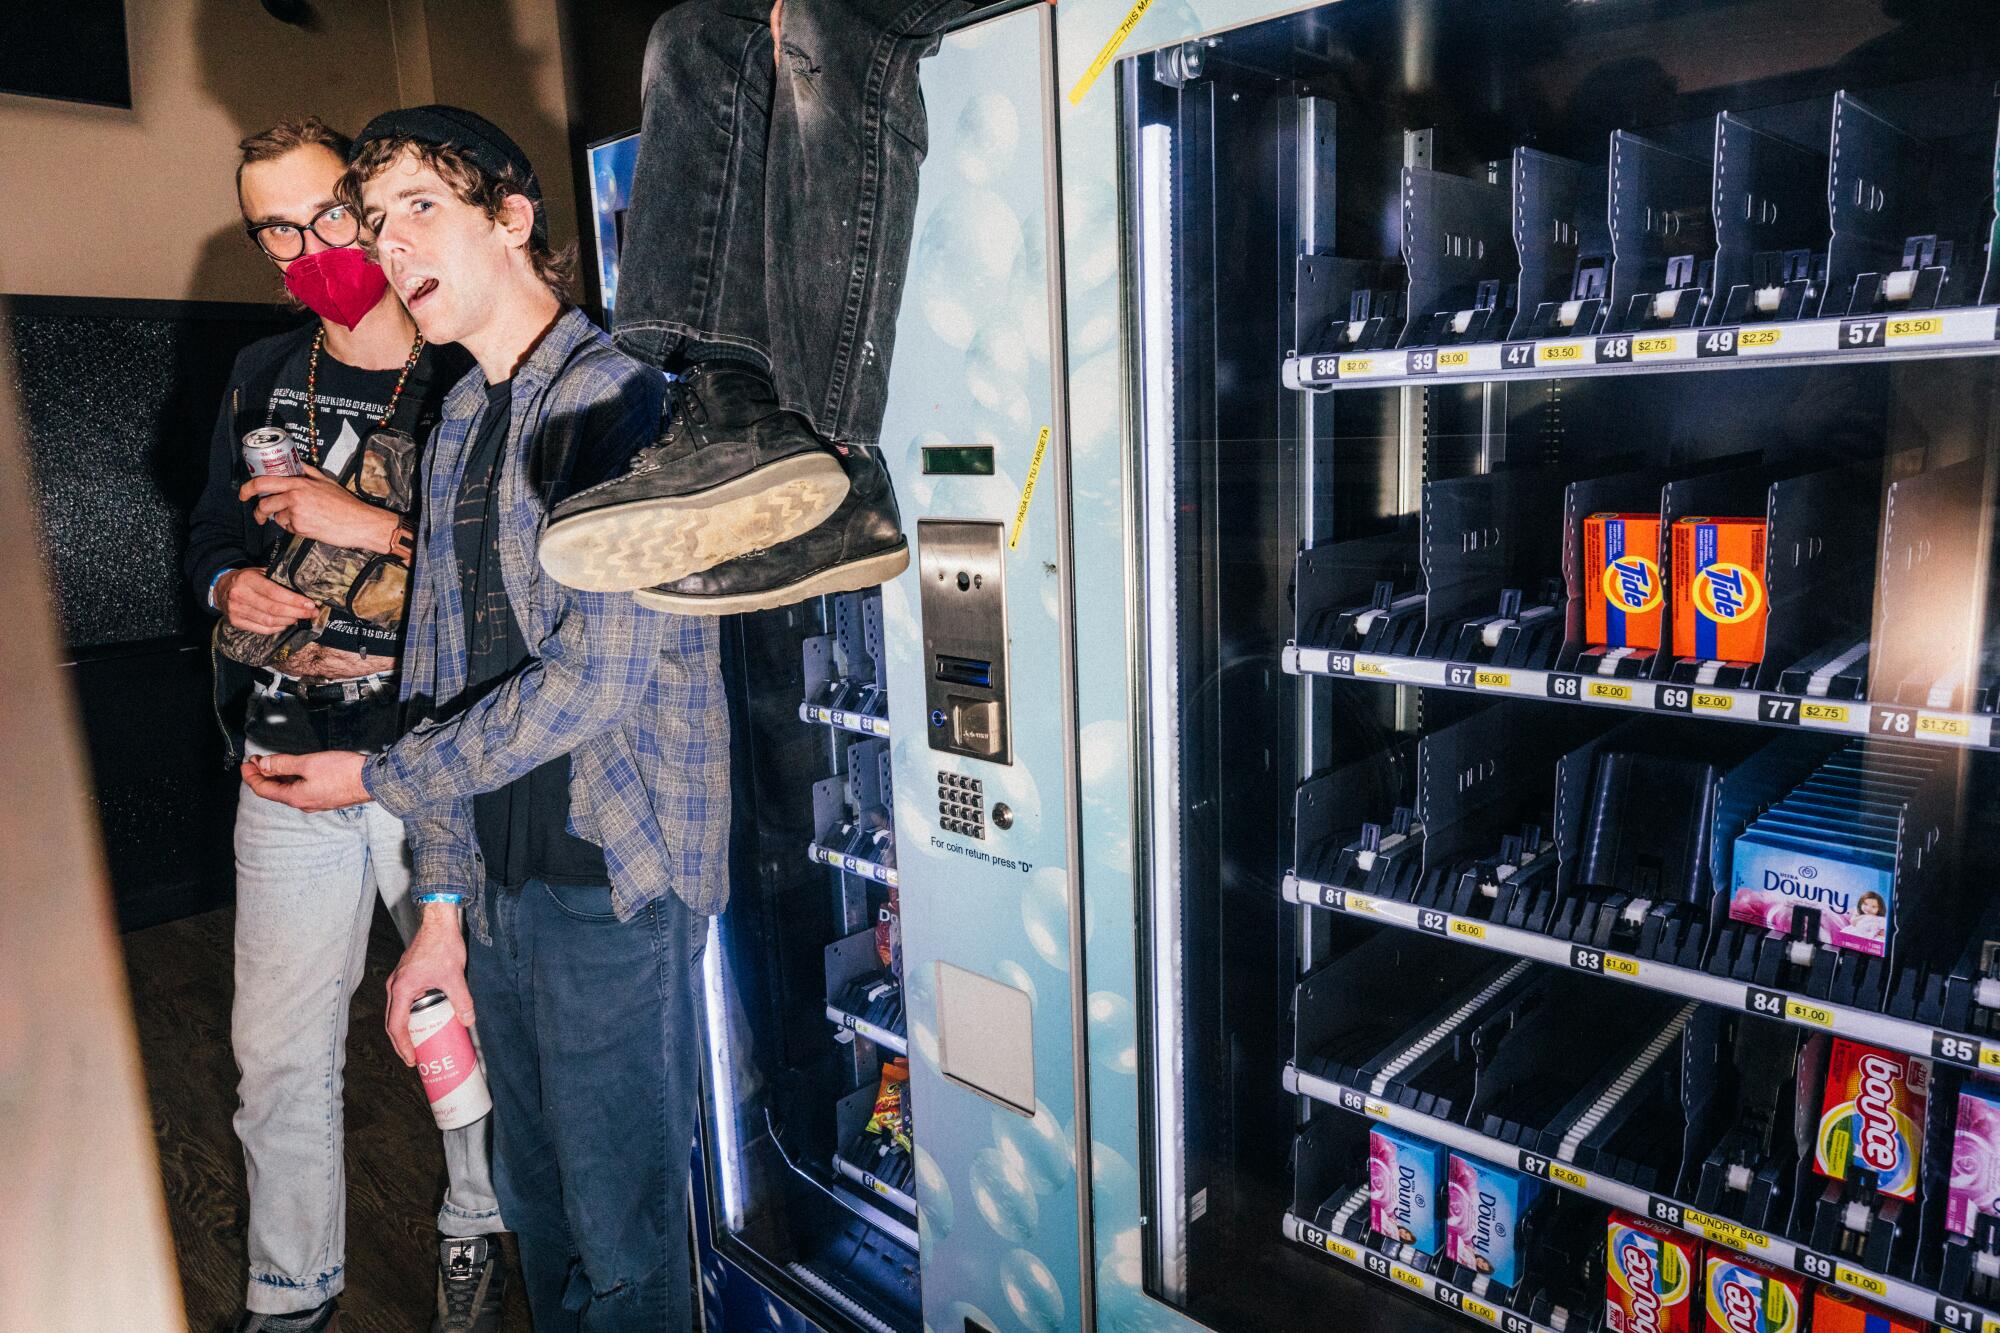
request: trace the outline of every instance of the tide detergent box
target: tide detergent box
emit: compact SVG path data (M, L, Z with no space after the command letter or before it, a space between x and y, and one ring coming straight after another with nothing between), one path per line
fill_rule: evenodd
M1672 525L1670 558L1673 600L1673 650L1675 657L1757 663L1763 658L1768 604L1764 579L1766 527L1762 518L1682 518Z
M1611 1333L1698 1333L1702 1324L1702 1302L1695 1297L1702 1280L1698 1242L1690 1237L1614 1209L1609 1215L1607 1234L1607 1299L1606 1324Z
M1371 1130L1369 1149L1369 1186L1371 1227L1392 1243L1409 1244L1422 1253L1436 1254L1443 1243L1444 1221L1438 1207L1439 1191L1445 1180L1445 1151L1441 1146L1389 1128L1378 1127Z
M1797 1333L1802 1326L1806 1284L1803 1278L1768 1266L1744 1255L1718 1248L1706 1250L1704 1291L1709 1333Z
M1658 562L1660 520L1657 515L1598 513L1584 519L1583 577L1587 641L1592 645L1611 648L1656 649L1661 646L1666 593Z
M1903 1313L1884 1310L1859 1298L1829 1287L1815 1286L1812 1291L1812 1333L1928 1333L1930 1326Z
M1446 1258L1490 1277L1500 1286L1513 1287L1521 1276L1520 1222L1531 1211L1541 1192L1540 1181L1453 1151L1449 1156L1447 1239Z
M1956 1234L1973 1238L1980 1215L2000 1217L2000 1086L1969 1082L1959 1092L1946 1219L1947 1229Z
M1886 956L1891 926L1895 872L1893 855L1876 850L1802 838L1782 830L1751 827L1738 836L1733 844L1729 917L1783 935L1790 933L1794 911L1808 907L1818 912L1818 943L1877 956Z
M1831 1179L1846 1180L1850 1167L1874 1171L1880 1192L1907 1200L1915 1199L1919 1179L1930 1068L1928 1060L1906 1054L1887 1052L1842 1039L1833 1040L1817 1137L1815 1170Z

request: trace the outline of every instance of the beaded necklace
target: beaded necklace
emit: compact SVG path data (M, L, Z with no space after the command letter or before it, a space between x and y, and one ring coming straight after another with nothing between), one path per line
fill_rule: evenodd
M309 357L307 400L307 414L309 438L309 455L314 465L319 466L322 461L317 432L316 372L326 333L323 326L316 333ZM386 428L393 416L411 370L419 358L425 345L423 336L419 333L416 337L408 357L399 375L386 410L376 422L376 429Z

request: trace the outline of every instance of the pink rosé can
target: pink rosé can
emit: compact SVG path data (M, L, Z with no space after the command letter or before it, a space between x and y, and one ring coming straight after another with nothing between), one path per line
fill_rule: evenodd
M415 1049L416 1065L438 1126L443 1129L455 1129L472 1123L491 1112L492 1100L468 1029L458 1020L444 992L434 989L425 992L412 1004L408 1032Z
M297 448L288 431L281 427L267 426L251 430L243 436L242 451L248 472L253 476L301 476L303 471Z

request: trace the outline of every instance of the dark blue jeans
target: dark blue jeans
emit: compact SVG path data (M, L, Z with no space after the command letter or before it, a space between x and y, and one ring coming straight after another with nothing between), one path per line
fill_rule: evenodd
M707 922L669 892L623 924L612 914L609 886L560 886L531 881L518 890L492 890L483 896L492 945L470 938L467 975L494 1102L493 1166L502 1213L517 1238L536 1333L679 1333L694 1326L688 1221L688 1168L699 1098L697 992Z
M917 75L919 60L935 50L942 25L966 8L965 0L794 0L782 12L783 57L774 71L769 0L683 0L655 22L646 53L642 136L620 262L614 339L629 355L671 369L693 343L726 344L768 368L783 405L806 416L822 436L847 443L877 442L928 130Z

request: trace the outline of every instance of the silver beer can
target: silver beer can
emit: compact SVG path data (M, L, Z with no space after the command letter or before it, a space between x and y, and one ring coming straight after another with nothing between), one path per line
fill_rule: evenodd
M250 430L243 438L242 453L251 476L299 476L304 474L298 450L288 431L275 425Z
M415 1050L416 1065L437 1124L447 1130L471 1124L490 1112L493 1102L469 1030L458 1019L444 992L431 988L412 1003L408 1031Z

